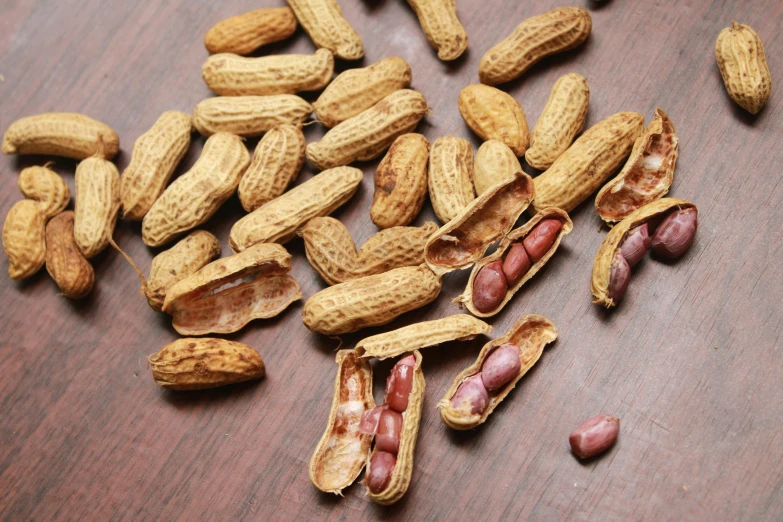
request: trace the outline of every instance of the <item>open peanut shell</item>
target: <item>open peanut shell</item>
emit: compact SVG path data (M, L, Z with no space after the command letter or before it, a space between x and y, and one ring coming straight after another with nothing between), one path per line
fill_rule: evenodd
M323 492L342 495L342 490L354 482L365 466L372 445L373 435L362 434L359 430L362 414L366 411L374 408L372 369L368 360L360 359L353 350L339 350L336 357L338 369L334 385L334 394L327 427L316 448L310 462L309 475L314 486Z
M360 341L356 346L355 350L359 357L384 359L398 356L416 349L426 348L446 342L457 340L470 340L481 334L492 332L492 327L486 323L467 314L457 314L451 316L435 320L416 323L393 331L369 337Z
M672 123L667 114L660 109L656 109L654 118L643 133L635 142L630 157L619 174L599 191L595 201L596 210L602 219L609 223L620 221L636 210L651 202L664 196L672 185L675 167L678 156L679 141Z
M633 229L641 225L664 215L675 209L696 208L694 204L687 201L674 198L663 198L649 203L635 211L613 227L607 235L595 256L591 280L591 292L594 298L593 303L602 305L609 309L617 304L608 296L608 289L610 281L612 260L621 247L629 232Z
M412 477L415 448L417 440L425 391L425 380L421 366L423 358L417 349L413 354L416 361L414 368L414 376L407 409L402 413L403 423L400 435L400 443L397 457L397 461L386 489L376 494L372 493L368 488L366 493L374 502L384 505L390 505L400 500L407 491ZM367 457L366 466L368 469L371 458L376 449Z
M540 358L546 345L556 340L558 335L555 325L548 319L540 315L533 314L524 316L517 321L506 335L488 342L482 349L475 363L457 375L447 392L438 404L443 422L455 430L466 430L474 428L484 422L494 410L514 388L516 384ZM464 380L480 373L484 362L494 349L505 344L513 344L519 346L521 367L518 375L500 389L490 394L487 409L481 414L467 414L451 406L451 400Z
M525 283L534 277L555 253L559 246L563 237L571 232L573 228L573 224L566 212L558 208L550 207L539 212L524 225L510 232L501 242L495 252L477 262L474 266L464 292L452 301L463 306L472 314L478 317L490 317L499 313ZM486 265L504 257L507 251L516 243L522 241L542 220L555 219L561 222L562 226L553 244L543 257L531 266L527 272L514 286L509 288L504 299L496 309L484 314L475 308L473 302L473 290L474 280L481 269Z
M168 291L162 310L172 315L174 328L182 335L202 335L210 333L232 333L241 329L249 322L255 319L275 317L302 296L297 282L287 273L291 266L291 256L282 246L275 244L258 244L238 254L212 262L194 274L177 283Z
M527 209L534 197L533 181L526 173L519 171L509 179L495 185L482 194L468 205L455 217L436 232L429 240L425 248L425 260L430 269L439 276L452 271L466 268L480 259L490 245L509 232L520 215Z

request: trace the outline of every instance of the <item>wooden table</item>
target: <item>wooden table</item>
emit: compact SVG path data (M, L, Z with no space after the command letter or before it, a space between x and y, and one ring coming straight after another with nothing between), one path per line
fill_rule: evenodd
M301 302L272 321L257 321L230 337L259 349L269 372L263 381L205 392L169 393L154 385L144 357L177 338L168 317L148 308L132 268L112 250L94 260L97 284L89 298L76 303L59 296L45 271L21 284L0 276L0 518L7 520L365 520L369 519L480 520L783 520L783 305L783 187L782 4L776 0L587 3L593 18L593 33L583 48L546 60L505 88L522 103L532 128L557 77L574 70L587 76L591 90L588 126L617 111L638 110L649 120L657 106L671 115L682 143L672 195L697 202L701 220L696 242L684 259L669 266L648 259L636 269L626 301L610 314L590 303L589 280L593 257L604 236L590 200L572 213L575 229L548 265L492 323L498 337L523 313L544 313L559 327L560 338L484 426L457 434L442 424L435 406L455 374L474 359L485 338L428 349L423 353L427 388L412 485L398 505L383 508L364 499L364 488L356 484L341 498L320 494L308 481L307 464L328 418L338 341L310 333L301 323ZM80 111L110 124L122 138L121 169L127 165L134 140L166 109L190 110L210 93L200 78L205 30L227 16L279 1L0 1L0 128L20 117L46 111ZM413 66L414 87L424 93L433 110L418 130L432 140L448 133L480 142L465 126L455 106L459 89L476 80L481 54L525 18L558 6L559 2L458 1L459 13L471 40L468 53L454 64L440 62L428 45L412 11L403 1L341 0L345 14L363 38L367 65L385 56L400 55ZM728 99L712 53L717 34L734 19L753 25L764 42L775 84L770 102L753 118ZM582 464L570 454L566 438L576 424L602 411L622 418L620 442L603 457ZM343 337L344 346L383 330L459 312L450 300L461 292L467 272L448 275L439 300L386 326ZM336 213L359 244L377 231L368 218L376 161L360 164L366 175L357 196ZM19 199L17 172L49 158L1 157L0 215ZM139 223L120 222L114 237L146 271L155 252L142 245ZM305 259L300 239L286 245L294 256L293 274L308 297L325 286ZM243 213L235 196L205 227L220 237L226 255L229 228ZM270 49L274 53L313 52L311 40L300 30L289 40ZM74 162L56 158L56 168L73 187ZM205 140L197 138L178 173L193 165ZM391 363L375 364L378 399ZM318 139L324 129L314 124L306 128L308 142ZM428 203L417 224L435 218ZM315 174L307 165L299 181Z

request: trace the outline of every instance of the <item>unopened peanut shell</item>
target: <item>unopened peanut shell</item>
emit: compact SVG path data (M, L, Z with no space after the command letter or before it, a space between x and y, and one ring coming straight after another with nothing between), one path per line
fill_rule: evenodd
M76 113L43 113L18 119L10 125L4 134L1 147L4 154L29 154L52 155L81 160L88 158L97 154L106 159L114 158L119 149L119 136L108 126L87 116Z

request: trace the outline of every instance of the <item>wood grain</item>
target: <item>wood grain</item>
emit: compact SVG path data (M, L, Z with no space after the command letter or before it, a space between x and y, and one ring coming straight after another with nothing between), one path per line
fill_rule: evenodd
M670 114L682 142L672 195L698 204L701 222L695 246L675 265L646 260L638 267L623 305L609 314L590 303L589 283L592 259L605 234L590 201L572 213L575 229L549 264L492 323L498 337L522 314L543 313L559 327L560 338L483 427L459 434L442 425L435 405L457 372L472 362L486 338L423 350L427 389L412 486L401 502L387 509L370 503L357 484L342 499L321 494L308 481L307 464L328 418L337 342L308 332L301 323L301 303L272 321L256 322L229 338L249 344L261 352L269 374L262 382L187 394L162 391L153 382L144 358L177 337L168 318L148 308L132 268L112 250L95 257L96 289L79 304L60 297L45 272L20 284L6 278L7 260L0 261L0 519L11 520L412 520L783 520L783 373L781 257L783 253L783 97L779 89L783 72L783 5L777 0L614 1L584 4L593 15L593 34L582 48L542 61L520 79L502 87L522 103L532 128L557 77L572 71L586 75L592 90L588 126L619 110L640 111L649 120L658 106ZM166 110L189 111L209 93L200 76L205 31L222 18L280 1L0 0L0 130L19 117L51 110L83 112L112 126L121 136L120 170L127 166L133 142ZM364 40L366 65L391 54L401 56L413 66L413 86L424 93L433 110L419 129L431 140L450 133L479 143L461 120L456 103L460 88L476 80L479 57L524 18L561 5L558 1L520 2L458 0L458 11L471 40L467 54L452 64L441 63L427 43L411 9L401 0L340 0L346 16ZM754 118L737 107L726 94L712 53L716 36L733 19L752 25L764 42L775 85L768 105ZM601 411L622 418L619 443L605 456L582 464L568 452L568 434L577 424ZM376 161L359 164L366 176L357 196L337 213L359 245L377 231L368 217ZM343 338L347 346L368 335L458 312L451 299L460 294L469 273L447 275L442 296L434 304L385 326ZM0 162L0 216L22 197L15 186L18 171L48 158L1 157ZM115 239L147 270L155 252L142 245L139 223L120 222ZM294 256L293 273L307 297L325 285L306 262L300 238L287 245ZM229 227L244 214L236 196L205 227L221 239L226 254ZM315 48L300 28L292 38L260 52L309 53ZM74 161L56 160L56 167L73 190ZM204 140L197 137L177 175L194 164ZM377 398L393 360L375 365ZM308 142L318 139L324 130L315 124L305 128ZM416 225L434 218L428 202ZM314 175L307 165L298 182Z

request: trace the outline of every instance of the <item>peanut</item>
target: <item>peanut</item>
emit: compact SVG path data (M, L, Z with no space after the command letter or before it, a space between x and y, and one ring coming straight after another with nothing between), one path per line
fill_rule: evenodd
M249 154L240 137L224 133L219 133L210 137L206 142L199 159L189 171L176 179L155 202L144 217L142 224L142 238L145 244L154 247L164 245L183 233L206 222L235 191L243 174L250 162Z
M368 239L358 252L349 232L340 221L330 217L315 217L298 233L304 239L306 256L311 265L329 285L337 284L401 267L418 265L424 262L424 247L430 236L437 230L437 226L430 221L422 227L395 227L382 231Z
M519 373L521 367L521 363L519 357L519 346L507 344L499 347L492 351L483 363L480 376L483 384L487 391L494 391L505 385Z
M398 57L387 57L365 68L349 69L339 74L324 90L313 105L318 120L330 128L368 109L393 92L410 87L412 76L411 69L406 61Z
M604 452L615 443L619 433L619 427L620 419L602 414L589 419L576 428L569 436L569 443L574 454L578 457L584 459L589 458Z
M205 99L195 107L193 115L193 124L201 135L210 136L218 132L224 132L245 137L253 137L260 136L278 125L287 124L300 128L305 120L310 116L313 110L312 106L301 97L291 94L280 94L264 96L224 96Z
M482 267L474 279L473 284L473 294L472 299L473 305L480 313L485 314L496 309L502 302L506 296L508 289L508 283L502 268L502 260L497 260Z
M65 211L52 218L46 226L46 267L48 272L60 289L62 295L72 299L79 299L85 297L92 290L94 282L94 270L81 252L74 238L74 213L70 211Z
M296 235L297 231L312 218L329 214L345 203L355 194L363 177L362 170L350 167L337 167L323 172L279 197L266 203L235 223L231 230L229 241L231 248L236 252L241 251L257 243L269 243L273 242L286 243Z
M390 357L394 357L418 349L425 348L456 340L470 340L481 334L485 334L491 331L492 327L480 320L466 314L459 314L435 320L416 323L390 332L379 334L362 340L355 346L355 352L362 357L375 357L382 360Z
M492 186L502 181L512 178L515 173L522 170L521 164L514 153L508 146L498 140L488 140L481 144L476 153L474 163L474 185L476 194L480 195L485 192Z
M406 356L397 363L393 368L386 385L386 395L384 404L396 412L402 413L406 411L409 403L410 393L412 389L413 383L415 360L412 356Z
M370 108L342 122L327 132L320 141L309 144L306 149L307 158L316 168L323 170L349 164L355 161L363 161L372 159L383 153L399 135L412 132L428 110L426 100L421 93L408 89L401 89L387 96Z
M651 240L651 247L654 253L658 256L665 259L675 259L681 256L692 244L697 228L697 212L695 208L687 208L682 210L673 211L669 213L657 228Z
M155 311L162 311L164 300L170 288L183 279L195 273L211 261L220 256L221 249L220 244L216 237L210 233L202 230L198 230L191 233L168 250L162 252L153 258L150 270L150 276L143 288L149 304Z
M608 297L615 303L619 303L626 293L630 280L631 273L630 266L622 254L620 252L616 253L611 265L610 277L607 292Z
M740 106L752 114L757 114L770 98L772 81L763 45L757 33L748 25L732 22L732 27L723 29L716 40L715 49L716 60L729 96Z
M492 85L508 82L520 76L533 65L547 56L575 48L584 42L590 34L592 25L590 14L584 9L573 7L561 7L527 19L517 26L510 36L487 51L481 59L479 67L479 76L481 83Z
M437 139L433 144L430 153L428 185L431 203L436 214L441 222L446 223L455 217L469 204L476 198L473 183L473 150L470 142L464 139L451 136L446 136Z
M458 100L458 108L467 125L483 140L497 140L508 146L516 156L524 155L529 143L529 131L524 111L519 103L510 95L493 87L479 84L467 86L461 90Z
M364 51L361 39L354 29L345 18L339 5L336 0L286 0L293 10L300 23L317 47L330 50L336 57L347 60L357 60L363 57Z
M547 219L538 223L534 229L524 238L523 245L529 257L531 263L536 263L549 251L562 227L562 223L556 219Z
M124 219L141 220L162 193L175 170L187 152L190 145L193 125L190 115L177 111L167 111L162 114L151 128L136 140L130 162L121 177L121 197Z
M376 495L387 488L391 480L392 474L397 462L395 455L382 451L377 451L373 453L367 466L368 467L366 483L369 491Z
M633 112L616 113L594 125L575 141L573 145L555 161L549 169L535 179L535 189L536 197L533 205L536 211L549 207L557 207L569 212L575 208L600 187L630 153L635 139L641 134L644 120L643 115Z
M290 8L283 7L281 8L264 8L255 10L223 20L214 26L207 32L204 42L206 48L211 54L220 53L234 53L240 55L246 55L265 45L286 39L295 32L297 25L296 17Z
M46 259L46 241L45 237L46 217L40 203L32 200L22 200L12 206L5 220L2 232L2 245L8 259L8 276L16 280L30 277L40 270Z
M383 273L349 281L319 291L306 301L302 315L305 326L312 331L326 335L337 335L353 332L365 327L384 325L406 312L423 307L436 299L441 290L441 279L428 269L426 265L414 267L402 267Z
M371 450L372 435L362 434L359 430L362 413L374 409L375 403L372 390L372 368L368 361L360 359L353 350L339 350L336 356L338 368L335 380L332 404L326 429L318 444L310 461L309 470L310 479L314 486L323 492L341 495L341 491L354 482L364 467Z
M402 135L395 139L386 155L379 164L374 176L375 190L369 215L375 225L383 229L410 224L419 214L423 205L427 189L427 181L429 142L423 135L410 133Z
M553 86L548 100L542 112L533 129L530 139L530 145L525 154L525 159L530 166L540 170L548 169L560 155L564 153L571 145L575 138L583 129L588 111L590 92L586 78L578 73L572 73L560 77Z
M656 109L655 117L635 143L629 159L619 174L602 188L596 197L595 206L602 219L607 222L620 221L639 208L656 199L663 197L671 186L678 153L679 140L669 117L660 109Z
M266 203L280 196L297 177L303 165L305 149L305 138L300 128L290 124L282 124L271 128L259 142L255 150L251 164L241 179L238 188L239 198L245 211L251 212Z
M106 159L114 158L119 149L119 137L110 127L87 116L75 113L43 113L38 115L22 118L12 123L4 135L1 148L4 154L36 154L60 156L80 160L99 154Z
M67 207L71 196L70 191L63 178L49 168L48 164L42 167L38 166L29 167L22 170L18 179L18 187L24 196L39 203L39 208L47 220L61 212Z
M202 66L202 76L207 86L218 95L226 96L292 94L303 91L318 90L328 84L332 76L334 65L333 53L325 49L319 49L312 55L280 55L255 58L247 58L228 53L215 54L209 57Z
M400 439L400 434L403 422L403 418L401 414L391 409L386 409L381 414L377 433L375 435L375 447L378 452L386 452L397 455L399 449ZM385 488L380 488L373 492L377 493Z
M223 339L211 338L182 338L164 346L161 350L148 358L154 380L161 387L172 390L198 390L218 387L262 378L266 372L263 360L256 350L244 344Z
M464 53L468 46L468 36L457 16L455 0L408 0L409 4L413 9L417 16L422 29L430 44L438 53L439 60L447 61L455 60Z
M629 231L628 235L621 245L620 252L630 267L634 266L640 262L651 246L651 240L649 234L648 222Z
M558 335L555 325L545 317L538 315L528 315L520 318L511 328L507 334L484 345L475 363L456 376L447 392L438 404L442 421L453 429L460 430L472 429L486 421L488 417L506 397L521 379L540 358L546 345L556 340ZM519 360L519 367L511 377L498 370L505 365L507 374L509 361L504 356L501 361L489 359L500 348L508 345L516 347L516 356ZM488 393L484 385L483 375L485 368L490 381L509 378L506 383Z
M529 270L532 265L530 258L523 244L521 243L516 243L509 249L508 253L503 261L502 270L505 276L509 286L514 286Z
M107 247L114 230L120 206L120 175L115 165L109 161L96 156L84 160L77 166L75 176L75 209L74 238L81 251L87 259L94 257Z

